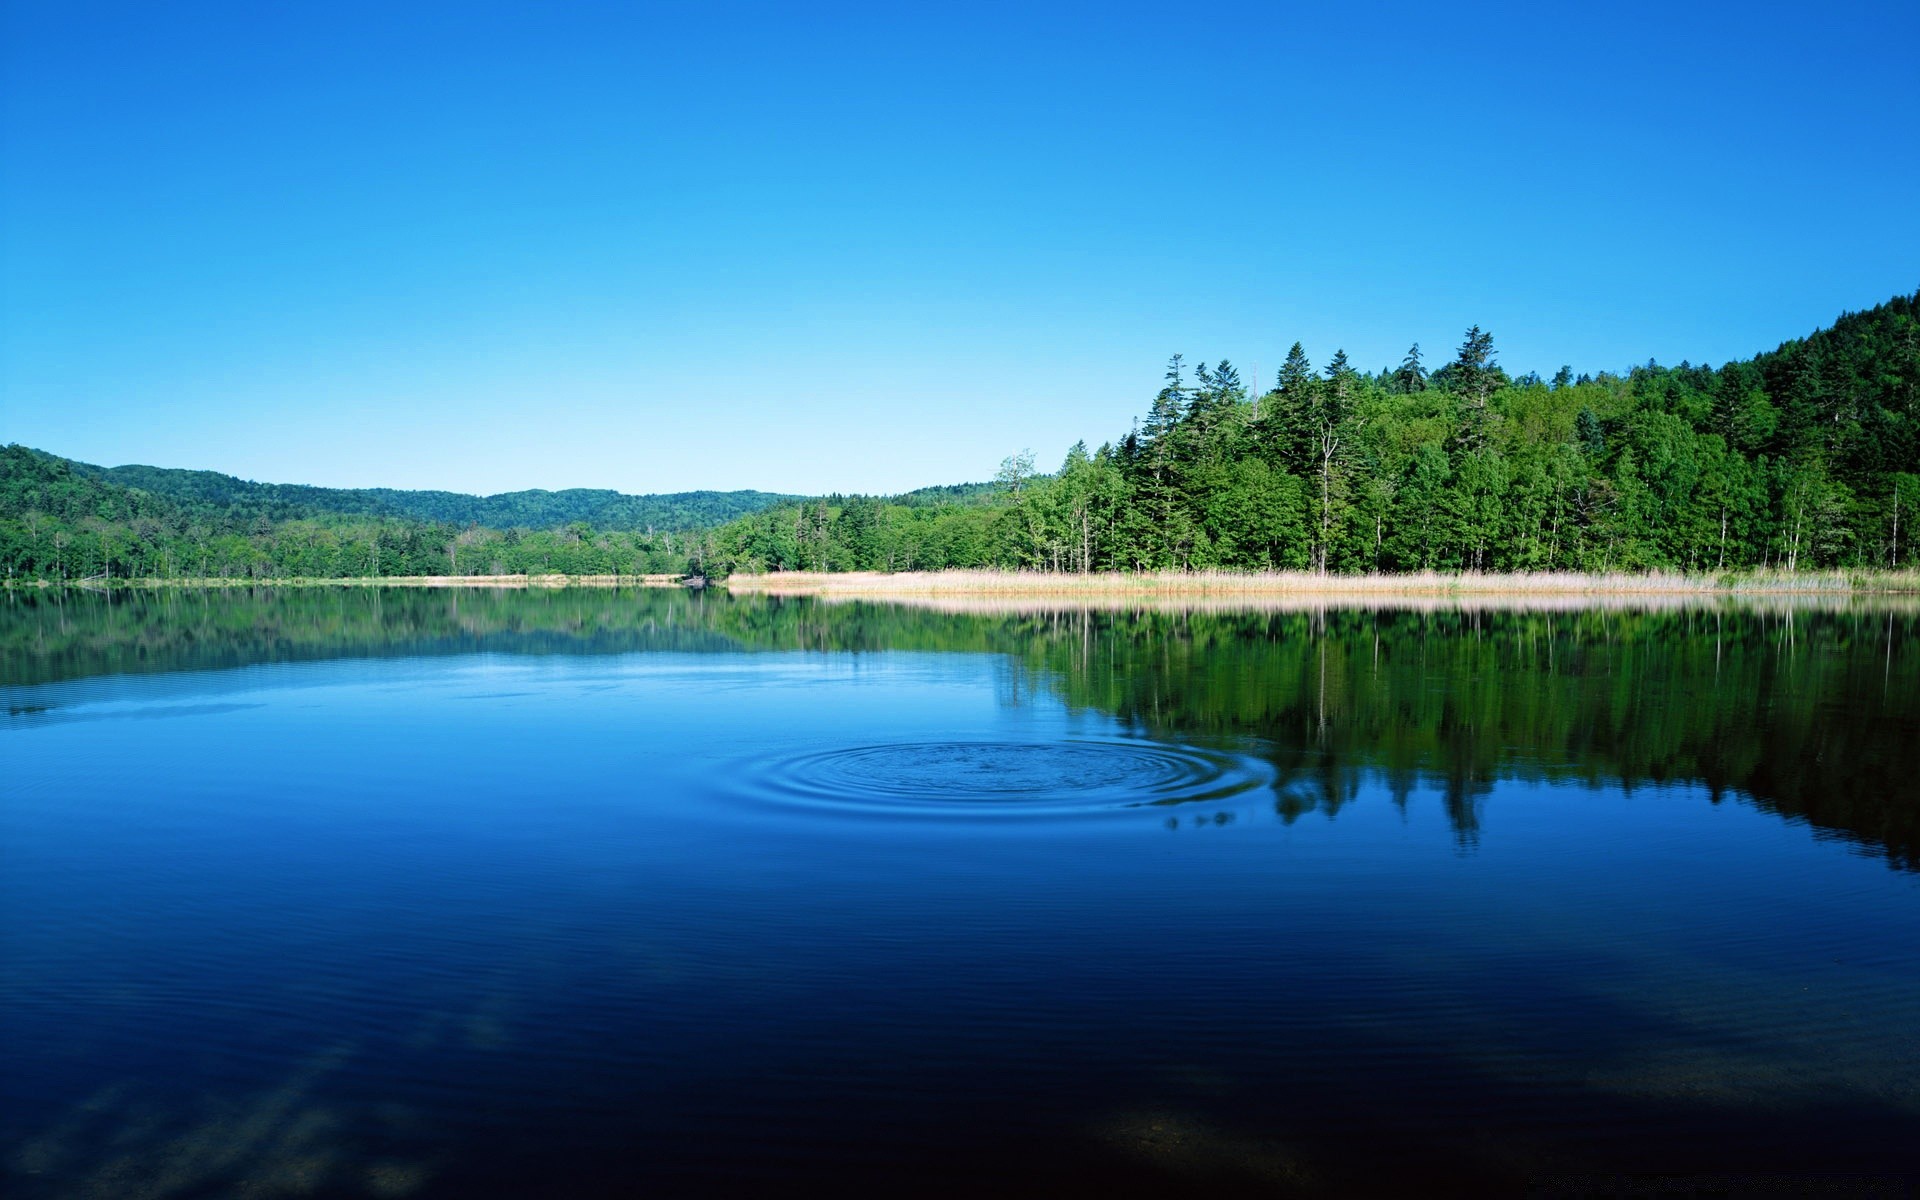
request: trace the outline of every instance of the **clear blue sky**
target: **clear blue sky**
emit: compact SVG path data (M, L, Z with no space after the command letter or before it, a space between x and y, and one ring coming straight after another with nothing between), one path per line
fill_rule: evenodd
M1739 358L1920 284L1920 4L1387 5L685 4L92 4L74 0L6 0L0 193L0 438L96 462L209 467L263 480L496 491L533 486L891 490L989 476L1004 455L1029 446L1049 468L1075 438L1116 438L1146 406L1170 352L1272 372L1295 338L1322 364L1338 346L1369 367L1397 362L1411 340L1444 360L1470 322L1489 327L1510 371Z

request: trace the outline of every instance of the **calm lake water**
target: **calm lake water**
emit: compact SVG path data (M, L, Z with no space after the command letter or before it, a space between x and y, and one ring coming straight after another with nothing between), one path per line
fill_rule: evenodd
M1904 1173L1920 1140L1920 629L1912 610L1408 611L957 613L660 591L450 592L335 590L3 597L0 607L0 1191L11 1197L349 1196L498 1197L870 1191L1485 1193L1568 1172Z

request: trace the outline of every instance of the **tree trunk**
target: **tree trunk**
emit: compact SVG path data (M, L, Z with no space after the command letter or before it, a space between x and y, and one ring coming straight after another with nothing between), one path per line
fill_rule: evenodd
M1898 483L1896 482L1894 494L1891 554L1890 569L1897 570L1898 566L1899 493Z

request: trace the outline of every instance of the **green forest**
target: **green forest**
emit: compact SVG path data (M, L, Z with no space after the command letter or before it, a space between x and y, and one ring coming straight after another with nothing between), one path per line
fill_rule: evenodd
M486 497L440 492L334 489L255 483L216 473L137 466L101 468L16 445L0 448L0 558L10 579L323 578L471 574L676 575L685 569L697 532L791 497L761 492L701 492L640 496L603 491L522 492Z
M1163 386L1131 431L1092 450L1077 444L1054 474L1036 477L1030 455L1005 461L996 505L909 506L868 499L779 505L723 526L713 541L723 566L748 570L911 570L986 566L1074 572L1213 569L1330 571L1710 571L1852 567L1891 569L1911 564L1912 511L1920 491L1920 292L1840 319L1831 327L1752 359L1714 367L1647 365L1619 374L1510 377L1499 365L1493 336L1475 326L1434 370L1416 344L1397 367L1364 372L1339 351L1317 365L1296 342L1270 388L1250 387L1230 362L1168 363Z
M1008 456L994 482L929 488L903 496L798 498L750 491L638 497L603 491L525 492L493 497L249 483L212 472L90 466L14 445L0 452L0 559L8 579L266 578L551 573L581 575L992 568L1078 572L1176 570L1715 572L1910 567L1913 513L1920 483L1920 292L1894 299L1750 359L1716 367L1649 364L1619 373L1508 374L1491 333L1474 326L1435 366L1416 344L1398 365L1365 371L1339 351L1318 362L1297 342L1270 386L1244 380L1231 362L1169 362L1159 391L1124 436L1072 448L1056 472L1038 473L1030 453Z
M795 501L801 497L752 491L631 495L608 490L576 489L557 491L530 490L486 496L437 491L323 488L304 485L255 483L220 473L136 465L106 468L74 463L74 468L104 481L166 497L206 512L237 512L276 521L344 516L400 519L465 527L475 525L497 528L556 528L577 522L608 530L689 530L716 525L782 501Z

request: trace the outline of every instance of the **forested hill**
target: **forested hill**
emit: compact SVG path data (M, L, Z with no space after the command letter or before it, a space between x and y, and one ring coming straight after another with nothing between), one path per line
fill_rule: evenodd
M557 491L531 490L485 496L431 490L341 489L295 484L258 483L211 471L133 465L105 468L74 462L73 470L178 502L196 512L236 513L278 521L326 516L390 517L463 526L544 529L582 522L601 530L696 530L711 527L798 497L754 491L712 491L635 495L606 490L572 489Z
M1436 570L1722 571L1755 568L1910 567L1920 489L1920 292L1839 318L1832 327L1723 367L1649 364L1619 373L1512 376L1499 365L1492 333L1469 328L1451 359L1432 371L1416 344L1398 366L1367 372L1338 350L1317 362L1296 342L1271 387L1244 380L1229 362L1187 364L1177 355L1135 427L1092 450L1077 444L1053 477L1034 476L1020 455L1005 463L997 504L817 500L772 508L724 527L713 537L718 560L745 569L926 569L993 566L1082 571L1165 569L1312 569L1343 573Z
M0 447L0 563L7 579L407 576L445 574L636 574L681 572L701 553L697 526L739 510L743 495L765 504L782 498L762 493L689 493L672 496L622 496L616 493L530 493L485 499L444 493L360 492L253 484L215 473L126 468L108 470L16 445ZM380 505L382 496L431 499L410 510ZM490 513L515 523L489 528L471 518ZM580 496L609 498L599 507L567 501ZM642 529L597 527L591 516L609 524L633 522Z

